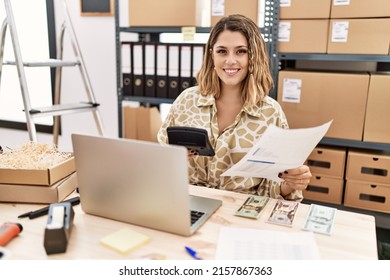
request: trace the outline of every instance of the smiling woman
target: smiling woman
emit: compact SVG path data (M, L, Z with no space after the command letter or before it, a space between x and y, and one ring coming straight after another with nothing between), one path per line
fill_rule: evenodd
M47 0L20 0L18 1L12 1L12 9L17 31L23 61L42 60L46 60L51 57L55 57L55 35L54 12L53 1ZM16 67L13 65L2 65L0 73L0 127L16 128L25 130L26 126L19 80ZM52 104L52 83L51 70L48 68L36 67L25 69L31 102L34 107L40 107L47 106ZM8 25L4 30L5 34L4 47L4 53L3 61L15 61L12 42ZM52 132L52 118L40 118L36 120L38 131ZM5 20L7 16L3 1L0 2L0 21Z

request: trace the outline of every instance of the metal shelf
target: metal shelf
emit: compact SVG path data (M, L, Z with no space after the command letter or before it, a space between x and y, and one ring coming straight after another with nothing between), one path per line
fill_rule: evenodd
M137 96L123 96L122 99L122 101L133 101L143 103L155 104L168 103L168 104L173 103L174 99L164 98L151 97Z
M120 27L119 30L120 32L141 33L181 33L182 31L182 27L161 27L163 26L153 27L143 26L141 27ZM209 33L212 29L209 27L196 27L196 33Z
M352 140L344 139L328 138L324 137L320 142L320 144L332 146L339 146L351 148L366 149L384 151L390 151L390 144L373 142L367 142Z
M122 136L122 122L121 107L123 101L137 101L143 103L157 104L166 103L173 103L172 99L148 97L124 96L121 84L121 33L136 33L140 35L138 41L158 42L160 33L182 33L182 27L162 26L120 26L120 0L114 0L115 20L116 61L116 74L117 86L118 108L118 116L119 136ZM279 57L277 53L277 40L278 32L279 10L279 0L273 0L265 2L266 8L269 11L264 23L264 27L261 27L260 30L264 36L264 39L267 44L267 48L269 53L272 75L276 81L278 73ZM194 27L196 28L195 33L210 33L212 27ZM270 93L270 97L276 97L276 86Z
M179 27L165 26L167 27L159 26L135 26L131 27L119 27L119 32L138 33L156 34L165 33L182 33L182 27L177 26ZM195 27L195 32L198 33L210 33L211 29L211 27ZM264 34L266 34L270 33L270 28L268 27L266 28L260 28L260 31Z

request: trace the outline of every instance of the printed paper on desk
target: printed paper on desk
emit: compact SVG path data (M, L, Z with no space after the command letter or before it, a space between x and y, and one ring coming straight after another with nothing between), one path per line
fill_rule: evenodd
M326 133L331 125L332 121L330 121L318 127L295 129L284 129L271 125L267 129L259 140L255 144L249 152L236 164L222 174L221 176L240 177L249 177L266 178L278 182L283 181L278 176L279 173L289 169L298 167L302 165L313 150Z
M312 232L305 232L301 231L295 232L274 231L270 230L261 230L245 228L237 228L223 227L220 231L216 253L216 260L313 260L320 259L320 254Z

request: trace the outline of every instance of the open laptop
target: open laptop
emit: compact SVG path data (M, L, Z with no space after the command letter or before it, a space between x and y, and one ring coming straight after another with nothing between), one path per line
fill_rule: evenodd
M79 186L81 205L84 212L99 216L181 235L188 236L192 234L222 205L222 201L213 199L189 195L188 180L188 174L187 151L185 147L134 140L77 134L72 134L72 140ZM192 223L195 218L199 216L198 220Z

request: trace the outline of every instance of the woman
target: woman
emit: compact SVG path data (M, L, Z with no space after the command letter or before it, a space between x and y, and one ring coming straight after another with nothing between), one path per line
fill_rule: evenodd
M168 143L166 131L167 126L186 126L202 128L206 129L216 153L214 157L205 157L196 155L193 151L189 151L189 178L191 184L258 195L291 200L302 200L302 190L306 188L312 175L307 165L285 171L278 176L285 181L279 183L262 178L223 177L219 176L226 170L239 161L261 136L269 125L273 124L279 127L288 128L287 120L279 104L267 95L273 85L265 43L261 36L258 26L250 19L241 15L233 15L223 18L212 28L207 44L202 66L197 75L198 86L187 89L180 94L173 104L167 117L158 134L158 140L162 143Z

